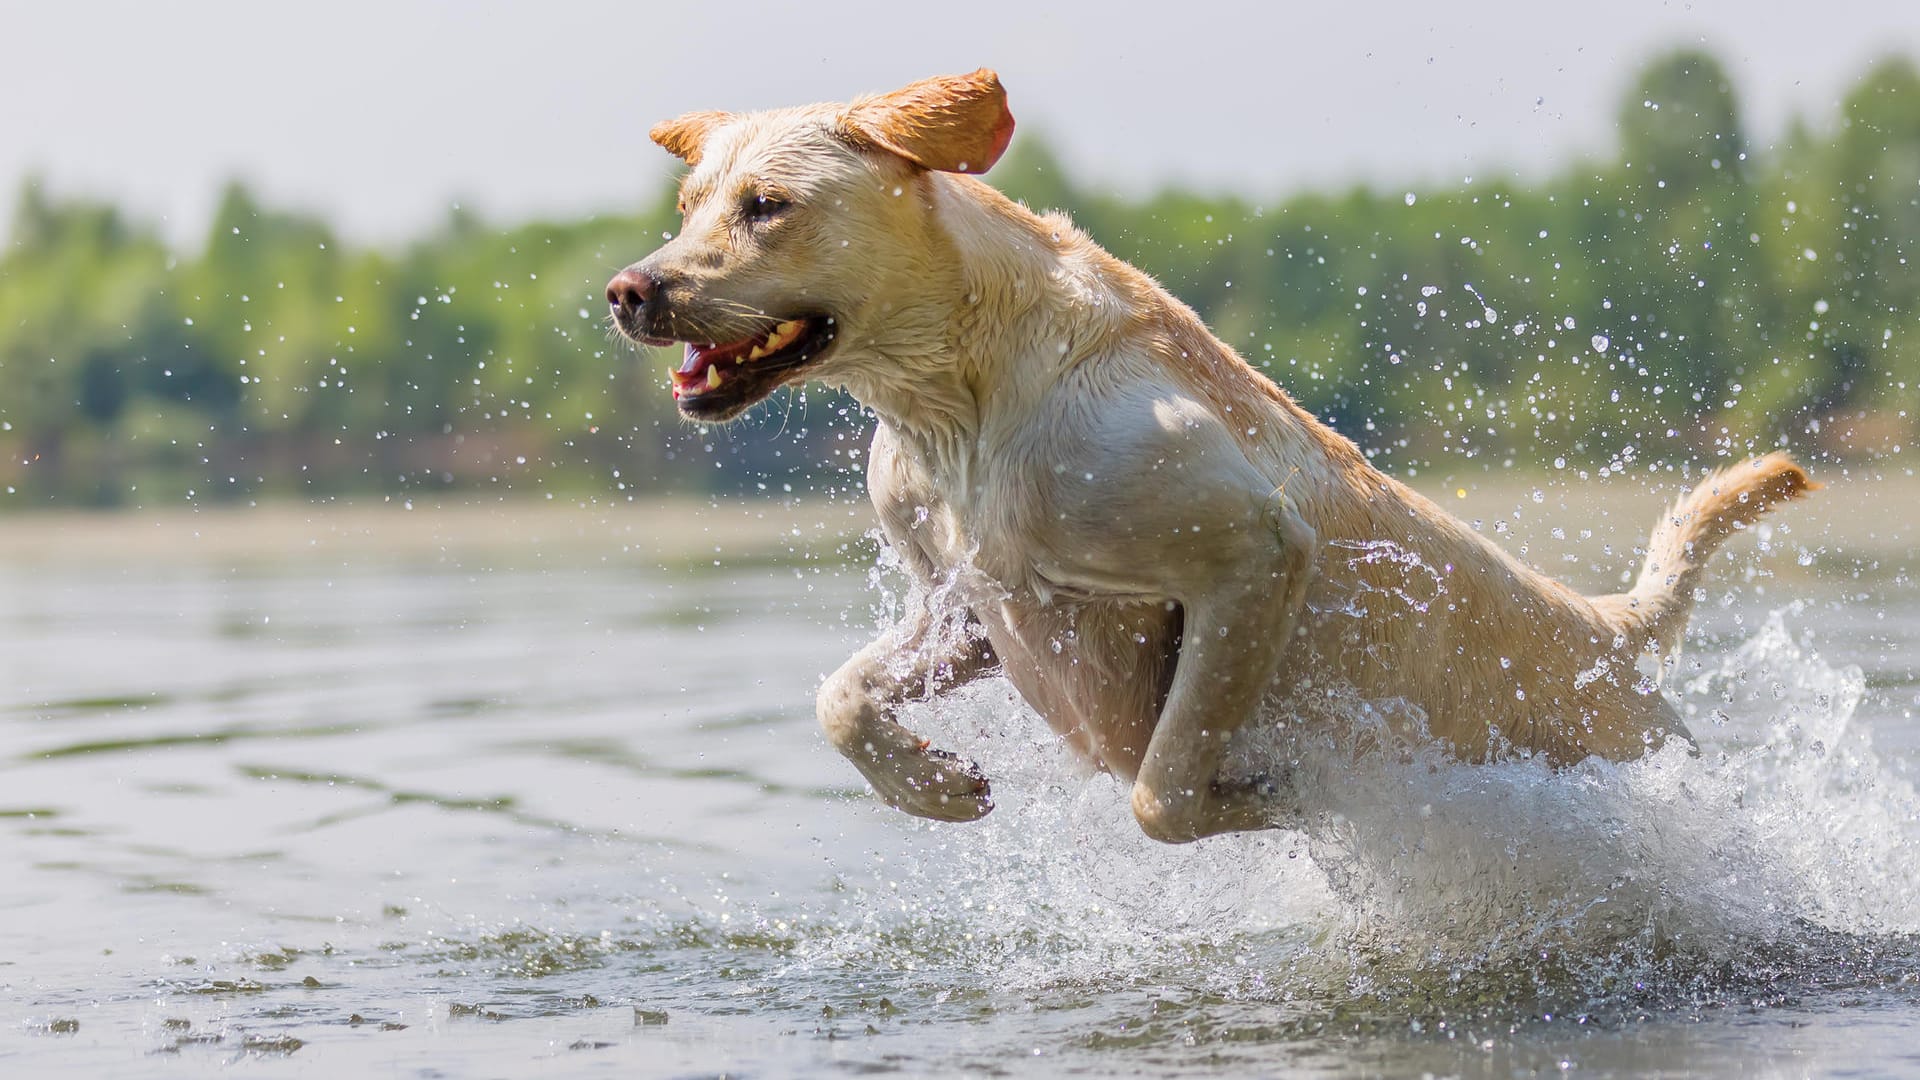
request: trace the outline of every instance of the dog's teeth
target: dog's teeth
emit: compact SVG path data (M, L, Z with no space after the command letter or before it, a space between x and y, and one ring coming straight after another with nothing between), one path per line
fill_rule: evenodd
M722 384L723 378L718 367L709 367L706 381L708 389L718 388Z
M783 334L783 328L777 327L769 332L764 341L764 347L769 351L777 349L780 340Z
M798 333L802 327L802 323L798 320L792 320L782 323L777 329L777 333L784 338L788 338Z

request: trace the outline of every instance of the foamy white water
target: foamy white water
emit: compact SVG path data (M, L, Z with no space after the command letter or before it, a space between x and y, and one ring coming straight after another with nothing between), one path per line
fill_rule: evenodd
M911 825L926 837L865 899L863 922L801 943L797 971L891 959L905 972L943 969L1029 993L1177 978L1187 989L1242 1003L1367 1002L1445 1014L1455 1008L1515 1020L1563 1012L1619 1018L1700 1001L1886 977L1906 986L1920 970L1911 935L1920 932L1920 800L1902 762L1884 758L1859 715L1866 687L1860 666L1830 662L1813 647L1815 616L1802 604L1764 614L1746 637L1684 655L1669 678L1698 743L1676 742L1629 764L1590 760L1560 771L1531 758L1467 765L1417 735L1417 709L1332 695L1270 702L1267 722L1238 736L1230 769L1291 778L1305 817L1298 828L1169 848L1142 838L1131 819L1125 786L1077 761L1002 680L990 680L906 710L907 726L978 762L995 784L995 813L971 826ZM883 613L900 603L881 580Z

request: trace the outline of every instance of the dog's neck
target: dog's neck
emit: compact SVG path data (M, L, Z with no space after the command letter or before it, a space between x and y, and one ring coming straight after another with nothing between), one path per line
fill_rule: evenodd
M976 178L935 173L920 178L956 273L950 278L915 282L916 299L893 311L887 339L871 342L868 349L884 361L847 376L844 386L893 429L941 457L967 453L991 426L1024 420L1065 371L1105 348L1157 293L1146 278L1107 254L1063 217L1036 215Z
M894 321L912 328L892 340L901 347L881 354L889 360L845 385L950 484L971 488L978 449L1004 434L1034 429L1054 389L1083 364L1121 364L1137 372L1159 364L1202 396L1216 394L1248 404L1263 401L1269 406L1265 453L1277 454L1275 468L1300 465L1299 456L1308 445L1369 492L1387 484L1352 443L1318 421L1210 332L1198 316L1138 269L1108 253L1062 215L1037 215L974 177L929 173L923 188L958 274L917 282L903 309L915 317ZM1316 498L1310 477L1292 488L1304 500ZM939 333L928 324L945 320Z

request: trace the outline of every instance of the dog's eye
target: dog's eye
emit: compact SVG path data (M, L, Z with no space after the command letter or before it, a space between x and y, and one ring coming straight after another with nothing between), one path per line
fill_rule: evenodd
M750 221L759 222L771 219L787 209L790 204L777 196L761 193L748 196L744 208L745 216Z

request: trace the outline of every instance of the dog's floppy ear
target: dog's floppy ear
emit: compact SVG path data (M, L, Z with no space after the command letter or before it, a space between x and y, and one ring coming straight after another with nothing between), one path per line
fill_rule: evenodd
M683 160L690 166L697 166L701 160L702 148L707 136L715 129L732 119L732 114L722 111L696 111L654 125L648 134L651 140Z
M965 173L985 173L1005 151L1014 129L1014 120L1007 107L1005 92L995 71L983 68L968 75L934 77L890 93L862 99L851 104L842 118L843 133L857 144L882 148L930 170Z

